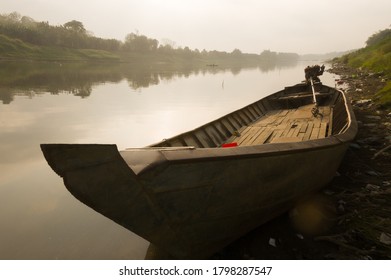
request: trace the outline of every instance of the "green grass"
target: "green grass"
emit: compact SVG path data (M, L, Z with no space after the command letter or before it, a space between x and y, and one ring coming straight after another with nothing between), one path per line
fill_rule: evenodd
M340 62L345 63L352 67L359 68L364 68L370 71L375 72L379 72L383 73L385 77L389 80L391 79L391 38L388 37L381 41L373 45L368 46L359 50L341 57L339 60ZM380 105L388 107L391 106L391 82L388 82L385 87L378 92L376 94L379 104Z
M391 41L389 42L384 42L380 44L362 49L355 52L342 57L343 61L348 63L348 65L355 67L363 67L368 69L372 71L380 72L384 72L391 75Z
M376 94L378 95L376 95L379 100L379 103L386 107L391 107L391 81L388 81L385 87Z
M12 57L16 55L24 55L29 53L33 53L37 51L37 48L18 39L12 39L6 36L0 34L0 52L1 56L6 57Z
M0 34L0 58L4 59L19 60L28 60L51 61L97 61L101 60L106 61L119 61L120 58L118 54L112 53L102 50L78 49L72 49L56 47L42 46L33 45L22 41L18 39L14 39Z

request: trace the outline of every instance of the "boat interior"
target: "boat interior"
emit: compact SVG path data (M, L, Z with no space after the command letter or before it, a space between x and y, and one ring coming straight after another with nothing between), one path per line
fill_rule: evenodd
M315 99L310 85L304 84L289 87L214 121L204 125L196 129L162 141L150 147L186 147L191 146L197 148L225 147L258 145L270 143L280 143L295 142L319 139L343 132L348 127L348 118L342 93L333 88L324 86L320 83L315 85Z

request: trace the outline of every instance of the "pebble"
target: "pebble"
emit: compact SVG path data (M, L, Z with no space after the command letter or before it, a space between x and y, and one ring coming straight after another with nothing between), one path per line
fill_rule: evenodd
M356 104L364 105L372 102L372 100L370 99L362 99L364 100L360 100L356 101Z
M361 146L359 144L355 143L350 143L349 147L350 147L357 150L361 149Z
M296 234L297 237L302 240L304 239L304 236L303 235L298 233L299 234Z
M380 120L381 120L381 117L379 116L369 115L364 116L369 119Z
M382 232L379 239L380 242L387 245L391 245L391 235L387 233Z
M365 260L373 260L373 258L371 256L367 255L365 256L363 256L362 259Z
M337 209L339 213L343 213L345 212L345 208L346 202L344 200L340 200L336 203L338 203L338 205Z
M341 199L341 200L338 201L338 205L339 204L345 205L347 203L345 201Z
M391 181L383 181L382 184L385 188L386 187L391 186Z
M330 196L334 194L336 193L330 190L323 190L323 193Z
M251 256L250 255L245 253L243 256L243 259L247 259L247 260L251 259Z
M380 186L372 184L367 184L365 187L366 189L372 191L376 191L380 189Z
M272 238L270 238L269 241L269 245L274 246L272 247L277 247L276 244L276 239Z
M368 175L373 176L379 176L379 174L377 172L369 170L369 171L364 172Z

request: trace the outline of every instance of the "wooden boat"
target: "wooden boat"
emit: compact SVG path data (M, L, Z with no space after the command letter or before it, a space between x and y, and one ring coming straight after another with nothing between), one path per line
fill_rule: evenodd
M342 160L349 143L356 136L357 126L351 106L343 92L319 83L314 85L314 93L309 85L302 83L282 90L245 107L195 129L144 148L133 148L118 152L116 145L82 144L42 144L41 148L47 161L54 171L64 179L65 186L79 200L100 213L149 241L176 258L205 258L251 230L288 210L302 197L318 190L330 182ZM315 97L317 104L312 103Z

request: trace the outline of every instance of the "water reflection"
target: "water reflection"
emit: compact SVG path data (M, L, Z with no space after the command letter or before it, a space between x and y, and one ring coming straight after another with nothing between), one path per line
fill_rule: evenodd
M47 93L55 94L66 93L85 98L90 96L94 85L105 83L117 83L124 79L127 80L129 87L134 90L139 90L153 85L157 85L163 81L169 81L175 78L188 77L192 75L198 75L215 74L223 72L230 72L234 75L238 75L243 69L257 69L262 72L266 72L288 67L295 67L298 61L288 61L282 62L269 61L261 63L254 63L254 65L243 65L239 64L229 65L206 65L203 67L197 67L189 65L145 64L113 63L93 63L25 62L0 62L0 99L3 104L9 104L13 101L15 96L25 96L30 98L43 93Z

